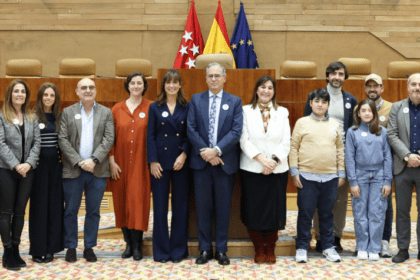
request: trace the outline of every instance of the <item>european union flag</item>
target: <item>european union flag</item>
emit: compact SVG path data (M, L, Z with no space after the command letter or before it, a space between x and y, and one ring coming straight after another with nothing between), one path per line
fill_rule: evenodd
M249 27L243 7L242 1L240 5L240 10L237 19L235 27L233 33L231 41L231 48L235 61L237 69L242 68L259 68L255 51L254 52L254 47L250 32Z

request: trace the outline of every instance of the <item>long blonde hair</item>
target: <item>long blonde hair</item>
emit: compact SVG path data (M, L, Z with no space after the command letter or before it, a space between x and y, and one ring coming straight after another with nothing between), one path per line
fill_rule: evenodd
M35 115L33 111L33 110L30 109L30 91L28 85L24 81L19 79L15 79L8 85L4 98L3 107L2 105L1 111L3 115L6 120L13 124L13 119L15 118L15 114L17 114L17 112L13 105L12 100L12 93L14 88L17 84L21 84L23 85L25 89L26 95L25 101L21 108L22 114L31 122L35 119Z

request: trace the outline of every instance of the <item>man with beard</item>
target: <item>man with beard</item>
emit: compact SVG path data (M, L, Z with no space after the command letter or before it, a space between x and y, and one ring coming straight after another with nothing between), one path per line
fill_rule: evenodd
M399 250L398 254L392 258L392 262L397 263L401 263L410 258L408 252L411 236L411 221L410 214L412 199L413 187L415 187L417 194L420 193L420 157L419 153L420 149L420 73L416 73L411 75L408 79L407 89L409 97L398 102L393 103L389 116L388 131L388 140L392 149L393 157L393 171L395 183L396 199L396 222L397 242ZM418 195L417 198L417 231L416 229L418 248L420 248L420 200ZM420 259L420 253L417 258Z
M348 77L348 72L346 66L342 63L337 61L331 63L326 70L326 79L328 83L326 89L330 96L330 104L327 115L339 123L343 144L345 144L346 134L347 130L353 125L353 113L354 109L357 104L357 100L351 93L342 90L342 85ZM346 179L343 185L338 187L337 198L334 204L333 212L334 218L334 228L333 230L335 250L340 254L343 250L340 241L343 235L343 231L345 226L349 188L349 181ZM333 174L324 174L302 173L301 176L308 180L320 182L325 182L333 179ZM321 252L328 248L324 248L320 241L320 231L318 217L318 213L316 212L313 219L316 239L317 240L316 251ZM312 113L312 109L310 105L310 97L312 93L309 93L303 116L307 116Z
M389 114L393 103L383 100L381 96L384 90L382 79L379 75L371 73L365 80L365 93L369 99L375 102L378 114L379 120L379 124L387 128ZM389 243L391 235L392 229L393 214L392 201L392 189L391 193L388 197L388 201L385 221L383 235L381 243L381 251L380 256L384 258L388 258L392 257L391 251Z

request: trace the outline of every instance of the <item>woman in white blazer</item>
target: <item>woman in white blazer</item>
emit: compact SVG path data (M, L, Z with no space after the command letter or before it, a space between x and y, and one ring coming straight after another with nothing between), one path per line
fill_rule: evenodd
M243 107L243 129L240 141L241 150L240 162L242 189L241 214L243 222L247 228L254 245L256 254L254 260L257 263L265 262L272 263L276 262L274 251L277 238L277 231L285 228L286 218L286 192L288 177L288 164L287 159L290 149L290 128L287 109L276 104L276 87L275 80L269 76L263 76L256 83L253 98L250 104Z

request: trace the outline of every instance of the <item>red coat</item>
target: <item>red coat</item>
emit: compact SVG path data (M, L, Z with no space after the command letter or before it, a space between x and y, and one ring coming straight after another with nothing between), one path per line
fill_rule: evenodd
M138 230L147 231L149 218L151 185L150 180L150 172L147 164L146 149L146 141L148 117L149 106L153 101L143 99L140 105L134 110L133 114L130 113L125 100L118 103L112 108L115 126L115 143L109 155L114 155L115 161L121 169L120 179L116 180L111 179L111 184L117 228L125 227Z

